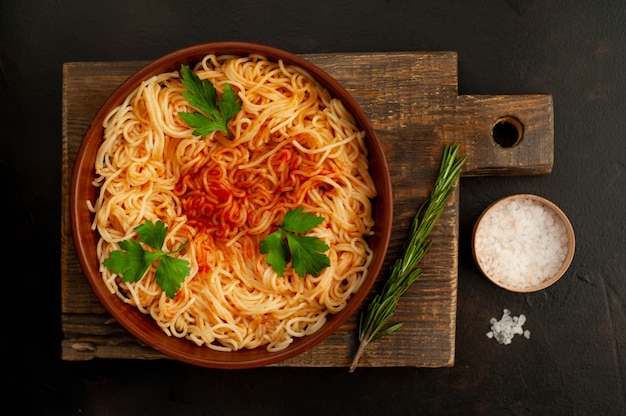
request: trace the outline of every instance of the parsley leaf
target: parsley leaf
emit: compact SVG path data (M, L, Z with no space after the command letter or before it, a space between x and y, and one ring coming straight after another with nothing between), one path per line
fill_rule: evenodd
M286 241L283 237L283 233L279 230L269 235L261 242L260 251L263 254L269 253L266 260L267 264L271 265L275 272L282 277L290 256L289 248Z
M297 274L304 277L307 273L316 276L325 268L330 265L330 259L323 253L329 249L328 245L317 237L300 235L295 233L304 233L321 223L324 219L311 213L303 213L303 208L299 207L286 213L284 217L282 226L261 241L260 250L261 254L268 254L266 261L278 275L282 277L287 264L290 260Z
M295 233L303 233L308 231L323 222L323 217L315 215L309 212L304 214L302 206L297 208L289 211L285 215L282 227L287 231Z
M308 273L316 277L322 270L330 265L330 260L323 252L329 249L328 245L316 237L310 236L302 236L286 233L288 244L292 257L292 264L299 276L304 276Z
M157 250L160 250L164 244L167 231L167 227L165 225L162 221L158 221L154 224L147 220L142 224L135 228L140 239L140 241L144 243Z
M209 80L201 80L187 65L181 65L182 82L187 90L182 92L183 97L188 101L191 106L201 111L199 112L177 112L181 117L190 127L194 128L193 134L202 137L206 137L210 132L221 131L228 137L230 137L227 126L229 121L241 110L241 102L232 87L228 84L224 84L224 91L218 103L217 100L217 93L215 88Z
M123 282L136 282L140 280L155 261L159 260L155 274L156 281L169 298L173 299L185 278L190 272L189 261L169 256L179 252L186 246L187 242L173 252L163 252L162 249L168 229L160 219L155 224L147 220L135 228L140 241L152 248L155 251L145 250L138 240L132 239L120 242L119 247L125 251L117 250L111 252L109 257L102 263L113 272L121 275Z
M110 257L102 263L114 272L122 275L122 281L129 282L134 282L140 280L146 272L151 263L144 257L144 249L137 240L129 240L119 242L120 248L127 251L114 251L110 253Z

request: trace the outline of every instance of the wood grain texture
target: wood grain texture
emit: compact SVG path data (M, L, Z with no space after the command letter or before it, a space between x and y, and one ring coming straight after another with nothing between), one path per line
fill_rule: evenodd
M553 163L553 113L551 96L543 94L510 96L458 96L457 55L453 52L397 52L393 53L355 53L302 55L333 76L352 93L369 117L380 138L391 169L394 201L394 224L385 266L373 290L379 289L391 263L399 255L417 208L427 197L436 177L444 144L455 141L461 145L460 153L469 156L463 176L542 174L550 173ZM96 298L82 272L74 249L69 220L69 183L75 156L85 131L99 107L118 85L147 62L68 62L63 66L62 255L62 359L67 360L88 360L96 358L161 359L168 358L141 343L113 320ZM405 325L401 330L370 345L360 363L360 367L448 367L454 365L458 254L458 190L447 204L444 214L431 235L435 242L422 262L424 276L403 296L392 322L402 321ZM309 351L274 366L348 367L357 348L356 314L332 336ZM518 145L508 148L498 147L491 136L494 123L501 116L514 116L524 125L524 135Z

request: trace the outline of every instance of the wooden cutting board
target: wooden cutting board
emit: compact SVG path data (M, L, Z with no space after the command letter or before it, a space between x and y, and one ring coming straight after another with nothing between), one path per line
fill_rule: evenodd
M468 157L462 176L503 175L535 175L551 173L553 163L553 115L552 96L545 94L482 96L458 95L457 58L456 52L396 52L392 53L347 53L302 55L333 76L349 90L367 113L380 137L391 169L394 201L393 231L385 265L374 290L382 283L392 262L399 256L418 206L427 198L436 178L444 143L460 143L459 153ZM67 360L88 360L96 358L163 359L167 357L144 345L122 328L102 307L82 273L74 248L69 221L69 184L75 156L88 124L106 98L129 76L147 62L141 61L126 62L71 62L63 65L62 256L62 359ZM422 263L424 275L402 298L393 320L404 322L404 328L369 345L360 363L360 367L449 367L454 365L457 296L459 188L448 202L443 216L431 235L434 242ZM348 367L357 348L357 317L356 313L338 332L311 350L276 366ZM502 147L494 139L494 126L504 117L504 130L521 137L515 146Z

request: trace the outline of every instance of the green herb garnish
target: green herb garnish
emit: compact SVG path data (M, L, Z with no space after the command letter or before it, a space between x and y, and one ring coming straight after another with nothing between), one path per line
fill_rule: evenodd
M141 242L142 242L156 251L145 250L141 244L135 239L120 241L119 245L124 251L117 250L110 253L110 257L104 260L103 264L113 272L121 275L123 282L137 282L143 277L148 269L155 261L159 260L155 274L156 281L169 298L173 298L187 275L190 273L189 261L169 256L179 252L187 245L186 241L178 250L171 252L163 252L162 249L168 229L160 219L154 224L150 221L146 220L144 224L140 225L135 228Z
M376 294L366 309L361 312L359 323L359 339L360 343L350 368L350 373L355 370L366 346L372 342L399 329L404 324L400 323L385 327L393 315L400 298L409 288L412 284L422 276L422 270L418 265L432 244L432 240L426 239L440 218L444 210L446 202L454 191L456 183L467 157L457 157L458 144L445 145L439 173L434 187L429 198L420 206L414 218L410 232L408 244L405 245L402 257L396 260L386 281L381 292ZM423 217L421 214L425 207Z
M304 277L307 273L316 276L325 268L330 265L330 260L323 252L328 250L329 246L317 237L300 235L309 231L314 227L320 224L324 219L311 213L303 213L303 208L299 207L288 212L284 215L282 226L261 241L260 250L262 254L268 254L266 261L281 278L290 259L297 274Z
M228 137L230 137L227 126L229 121L241 110L241 101L238 100L238 96L229 84L224 84L224 91L218 103L217 94L215 87L209 80L202 81L187 65L181 65L182 84L188 89L182 92L183 97L188 101L191 106L201 111L199 112L178 112L181 117L190 127L194 128L193 134L202 137L206 137L210 132L221 131Z

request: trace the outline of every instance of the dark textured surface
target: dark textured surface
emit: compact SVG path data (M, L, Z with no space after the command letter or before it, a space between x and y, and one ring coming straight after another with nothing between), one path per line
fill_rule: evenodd
M554 2L513 1L318 1L289 6L282 2L142 1L29 1L3 0L0 4L0 170L7 193L3 199L5 224L2 348L5 378L4 403L20 406L25 414L73 415L198 414L332 414L343 415L416 414L535 414L626 415L626 267L622 258L626 248L626 175L626 10L622 1ZM511 94L544 93L553 95L555 123L555 162L552 174L537 176L464 178L461 183L459 284L455 367L440 369L359 369L350 375L346 369L265 368L242 371L208 370L168 361L124 361L62 362L60 358L60 287L61 73L63 61L149 60L181 47L201 42L232 39L265 43L297 53L418 50L459 52L459 94ZM552 200L567 213L575 229L578 247L572 266L563 279L544 291L525 295L503 291L482 278L473 261L469 244L473 224L488 203L512 193L535 193ZM491 317L499 317L505 307L515 315L526 314L531 339L515 337L511 345L501 345L485 336Z

